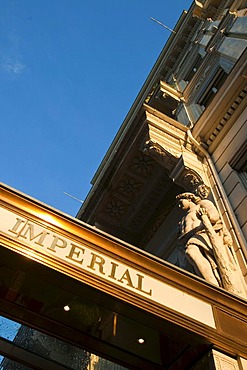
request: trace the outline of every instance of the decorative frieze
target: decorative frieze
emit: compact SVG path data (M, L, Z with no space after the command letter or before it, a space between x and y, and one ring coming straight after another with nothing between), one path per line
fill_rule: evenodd
M240 369L238 365L237 360L226 355L218 351L214 350L212 350L212 354L215 366L215 370L238 370Z

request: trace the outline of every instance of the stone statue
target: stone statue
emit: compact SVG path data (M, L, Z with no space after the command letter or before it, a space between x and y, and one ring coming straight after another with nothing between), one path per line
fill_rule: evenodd
M240 272L236 262L232 247L232 240L230 235L223 225L218 212L211 200L205 199L208 195L208 188L201 184L202 188L197 191L198 196L192 193L187 192L181 194L176 197L180 207L187 212L179 224L179 237L180 267L185 267L185 262L188 261L196 274L213 284L223 287L230 292L241 296L247 299L247 292L246 285ZM181 264L181 254L185 257Z

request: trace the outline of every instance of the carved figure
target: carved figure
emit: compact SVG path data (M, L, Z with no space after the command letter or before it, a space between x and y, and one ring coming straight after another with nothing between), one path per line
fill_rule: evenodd
M201 199L205 199L208 198L209 192L210 194L210 189L207 185L203 184L200 184L196 189L196 195L198 195Z
M247 295L246 286L236 263L232 249L232 241L229 233L223 225L218 212L215 206L210 200L199 197L192 193L187 192L176 196L179 202L179 206L187 212L179 224L179 245L180 253L184 253L186 259L193 267L196 274L211 283L223 287L230 292L240 295L246 299Z

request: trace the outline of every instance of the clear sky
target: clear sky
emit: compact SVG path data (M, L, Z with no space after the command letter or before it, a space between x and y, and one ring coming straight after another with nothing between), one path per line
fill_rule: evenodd
M1 140L0 149L1 171L0 181L70 215L75 216L81 204L63 192L83 200L90 189L90 182L101 161L136 97L170 34L167 30L150 19L155 18L170 28L174 27L183 10L188 10L191 0L48 0L0 0L0 110Z

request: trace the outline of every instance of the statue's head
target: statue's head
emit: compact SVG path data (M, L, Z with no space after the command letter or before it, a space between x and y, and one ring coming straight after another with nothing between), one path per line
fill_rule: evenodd
M201 199L205 199L209 197L208 196L210 192L210 188L206 185L205 184L201 184L197 187L196 191L196 195L198 195Z
M189 202L190 203L194 203L194 205L196 205L200 202L201 198L192 193L188 192L186 192L181 194L180 194L176 196L176 199L179 206L180 207L184 209L190 208ZM184 201L185 199L185 203Z

